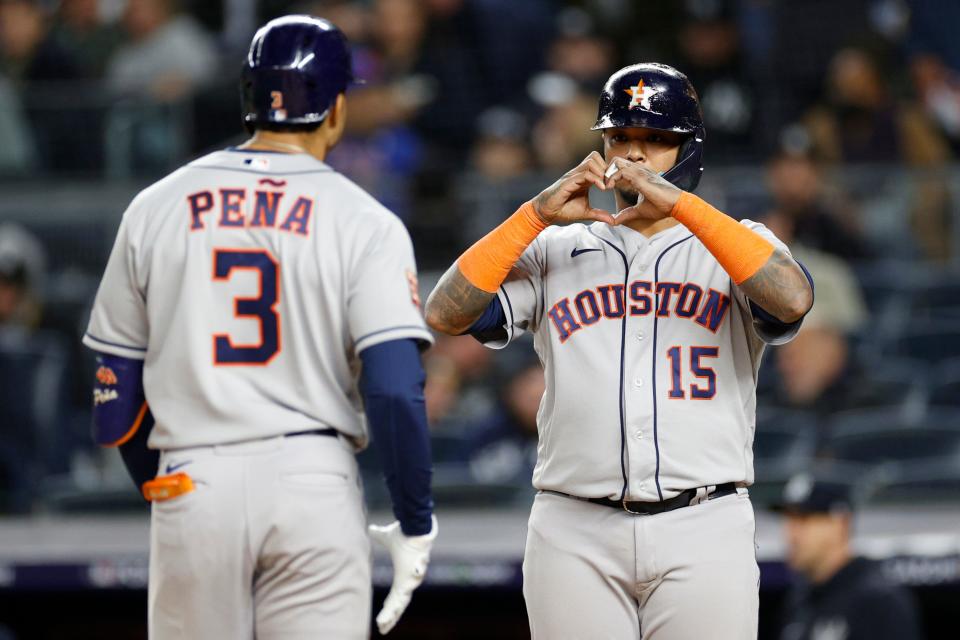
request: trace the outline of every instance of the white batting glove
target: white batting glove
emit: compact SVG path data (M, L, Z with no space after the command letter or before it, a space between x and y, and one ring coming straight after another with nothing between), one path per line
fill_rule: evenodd
M392 585L381 610L375 619L380 633L385 635L394 627L409 604L413 592L421 583L425 575L429 561L432 544L438 533L438 521L433 515L431 531L425 535L408 537L402 533L398 520L386 526L369 525L368 530L371 537L387 548L391 557L394 573Z

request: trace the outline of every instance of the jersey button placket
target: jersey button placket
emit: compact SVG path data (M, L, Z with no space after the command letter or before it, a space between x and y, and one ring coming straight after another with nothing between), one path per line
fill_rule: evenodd
M626 434L626 447L629 458L629 490L632 495L646 491L647 479L653 477L657 465L652 439L649 434L652 423L652 408L649 398L649 375L652 355L652 309L653 299L652 292L642 289L637 289L641 295L649 296L646 312L628 316L627 340L623 346L626 351L626 361L631 364L624 377L625 388L626 418L629 429ZM651 281L654 253L645 241L638 246L629 273L628 282ZM639 300L627 300L628 304L636 304L638 308L643 308ZM648 432L645 438L644 431Z

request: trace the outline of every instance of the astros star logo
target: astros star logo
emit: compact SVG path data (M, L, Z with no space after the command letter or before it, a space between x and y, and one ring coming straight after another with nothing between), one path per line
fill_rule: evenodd
M633 97L628 108L640 107L646 110L652 110L649 100L658 92L654 88L645 86L642 78L638 84L628 89L623 90Z

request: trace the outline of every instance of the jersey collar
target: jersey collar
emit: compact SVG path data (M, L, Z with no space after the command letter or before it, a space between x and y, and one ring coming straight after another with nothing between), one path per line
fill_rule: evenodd
M610 241L622 248L630 246L661 246L673 238L689 234L689 230L680 223L660 231L649 237L628 227L620 226L613 226L597 221L588 226L593 234Z

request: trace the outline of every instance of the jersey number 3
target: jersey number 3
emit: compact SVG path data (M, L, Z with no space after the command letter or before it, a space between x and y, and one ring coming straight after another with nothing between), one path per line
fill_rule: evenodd
M213 281L228 281L235 269L257 270L259 277L259 295L252 298L234 297L234 313L237 318L246 317L259 320L260 340L258 344L238 345L233 342L228 334L215 334L213 346L215 365L243 365L262 366L268 364L280 350L280 331L279 316L276 309L279 299L279 265L270 252L262 249L214 249L213 260Z

